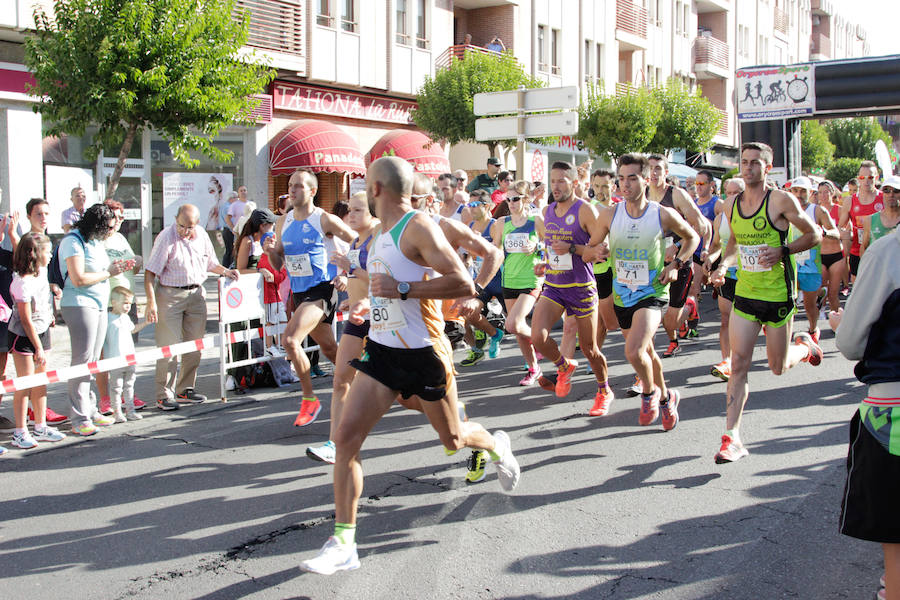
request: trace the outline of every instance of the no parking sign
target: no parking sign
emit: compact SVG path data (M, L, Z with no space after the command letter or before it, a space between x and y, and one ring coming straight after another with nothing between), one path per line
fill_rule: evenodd
M242 273L239 279L235 281L224 277L219 279L219 320L223 323L230 323L260 318L264 318L264 311L261 275L257 273L247 274Z

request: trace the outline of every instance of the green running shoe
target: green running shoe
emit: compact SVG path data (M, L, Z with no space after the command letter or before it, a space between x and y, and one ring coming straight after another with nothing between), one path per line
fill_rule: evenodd
M475 347L480 350L484 349L488 341L488 336L482 331L478 329L474 329Z
M470 348L469 353L467 357L461 361L460 366L464 367L468 367L473 366L482 360L483 360L485 356L485 352L482 350Z
M466 483L476 483L482 481L486 475L485 469L487 460L487 452L483 450L473 450L467 464Z

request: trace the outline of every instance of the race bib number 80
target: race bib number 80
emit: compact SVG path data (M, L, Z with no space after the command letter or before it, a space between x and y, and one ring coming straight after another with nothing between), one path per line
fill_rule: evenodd
M765 244L751 246L739 245L739 250L742 270L749 272L766 272L771 270L771 267L763 267L758 263L762 254L769 246Z
M377 332L386 333L398 331L407 327L407 323L399 303L393 299L374 297L370 297L370 325L371 329Z

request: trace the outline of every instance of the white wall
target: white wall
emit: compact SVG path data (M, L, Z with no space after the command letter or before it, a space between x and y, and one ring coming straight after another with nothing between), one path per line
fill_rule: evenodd
M42 166L42 120L40 115L33 112L30 104L0 104L0 187L3 191L2 203L0 211L7 212L17 210L24 214L25 205L31 197L44 197Z

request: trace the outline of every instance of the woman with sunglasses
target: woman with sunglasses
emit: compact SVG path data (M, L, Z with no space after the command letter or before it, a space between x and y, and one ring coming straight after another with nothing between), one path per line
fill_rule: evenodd
M474 331L474 344L470 347L469 354L460 364L464 366L471 366L483 359L485 340L489 340L488 356L492 359L497 357L500 343L504 335L503 330L494 326L481 312L464 318L468 330ZM487 193L482 190L474 190L471 195L472 200L471 208L474 219L469 225L473 232L483 237L489 244L493 243L492 228L496 221L491 215L491 201ZM481 301L486 306L493 297L503 304L503 293L501 285L501 273L499 269L489 284L485 286ZM473 280L477 278L483 263L483 258L475 256L469 268Z
M892 232L897 226L900 221L900 176L891 176L885 179L881 189L884 201L884 205L881 210L862 220L864 230L861 242L861 257L867 249L874 241Z
M494 244L505 252L502 270L503 295L507 310L506 330L515 335L523 356L528 366L528 372L518 385L527 386L535 384L542 375L531 341L531 330L525 319L534 306L540 291L542 282L533 269L541 260L541 240L544 236L544 226L542 216L528 214L527 205L528 196L512 195L507 198L510 214L494 223L491 233Z

